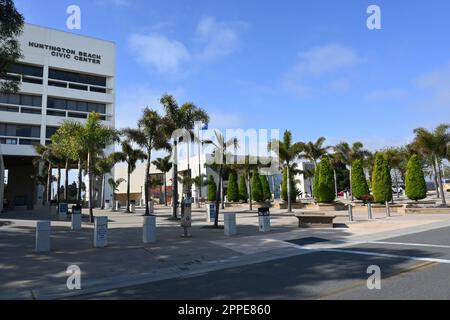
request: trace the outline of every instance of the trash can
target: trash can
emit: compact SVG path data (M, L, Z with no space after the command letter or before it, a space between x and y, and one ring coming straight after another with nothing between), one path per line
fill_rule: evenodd
M215 221L216 211L216 205L215 203L211 203L207 205L206 218L206 222L210 223Z
M130 211L131 213L135 213L136 209L136 202L135 200L131 200L130 203Z
M72 230L80 230L82 225L82 207L80 206L72 206L72 214L71 218L72 226L71 224Z
M105 206L104 204L105 210L109 210L111 207L111 205L110 200L105 200Z
M271 229L270 222L270 208L268 207L263 207L258 209L259 226L259 230L262 232L270 232L270 227Z

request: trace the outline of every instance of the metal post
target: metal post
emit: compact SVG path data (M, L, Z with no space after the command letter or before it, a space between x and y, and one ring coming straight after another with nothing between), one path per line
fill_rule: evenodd
M371 202L368 202L368 219L371 220L373 219L372 210L372 206Z
M386 201L386 216L389 217L390 217L390 208L389 203L390 202Z
M353 215L352 204L349 204L348 207L349 221L353 222L354 220Z

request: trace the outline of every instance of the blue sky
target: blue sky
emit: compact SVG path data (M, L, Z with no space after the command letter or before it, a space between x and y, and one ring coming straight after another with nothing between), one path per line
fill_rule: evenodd
M16 4L28 22L64 30L66 29L66 8L72 4L80 5L82 12L82 28L77 33L114 41L117 45L117 127L133 126L142 108L146 106L160 108L158 101L162 93L173 93L180 103L190 101L208 110L212 117L212 126L219 128L271 128L292 130L295 140L309 141L325 135L330 145L341 141L362 141L371 149L403 144L412 139L414 128L421 126L431 128L450 119L450 51L448 14L450 10L450 2L446 0L415 1L313 0L278 1L266 0L92 0L88 1L80 0L15 0ZM366 26L367 8L371 4L379 5L382 13L382 30L368 30Z

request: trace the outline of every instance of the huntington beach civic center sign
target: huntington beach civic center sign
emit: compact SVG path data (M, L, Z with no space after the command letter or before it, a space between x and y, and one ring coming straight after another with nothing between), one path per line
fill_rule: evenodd
M45 44L34 42L29 42L28 45L30 47L44 50L49 51L52 56L82 62L96 64L101 64L101 59L102 59L101 55L93 53L77 50L56 46Z

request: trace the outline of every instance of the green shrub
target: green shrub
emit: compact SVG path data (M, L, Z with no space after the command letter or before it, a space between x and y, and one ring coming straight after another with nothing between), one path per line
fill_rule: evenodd
M425 199L427 195L427 188L425 179L421 163L417 155L413 155L410 159L407 165L406 179L405 184L405 193L408 198L415 201Z
M354 197L359 200L362 200L362 196L369 195L370 193L366 178L362 164L362 160L357 160L353 163L352 170L352 188Z
M287 170L288 169L284 168L283 173L283 175L281 187L281 196L283 200L283 201L287 202L288 201L287 184ZM290 174L291 198L291 202L295 204L297 196L297 191L295 186L294 179L292 172Z
M239 191L237 179L237 175L235 172L231 172L229 176L227 194L227 200L230 202L238 202L240 199L239 195Z
M247 187L247 180L245 176L243 175L241 175L239 185L239 197L241 201L243 201L247 202L249 197Z
M252 197L253 201L260 202L264 201L264 195L260 177L259 173L256 171L254 171L252 177Z
M265 200L271 200L272 196L268 179L268 177L264 175L260 175L261 182L263 191L264 199Z
M208 201L214 201L216 200L217 186L214 180L213 176L209 176L208 183L208 191L207 198L208 196Z
M374 166L372 178L372 189L374 201L376 203L384 203L392 200L392 183L391 172L389 162L384 154L378 153L376 156Z
M319 177L318 194L318 199L317 199L319 203L329 203L335 200L335 192L334 175L329 158L324 156L320 163Z

